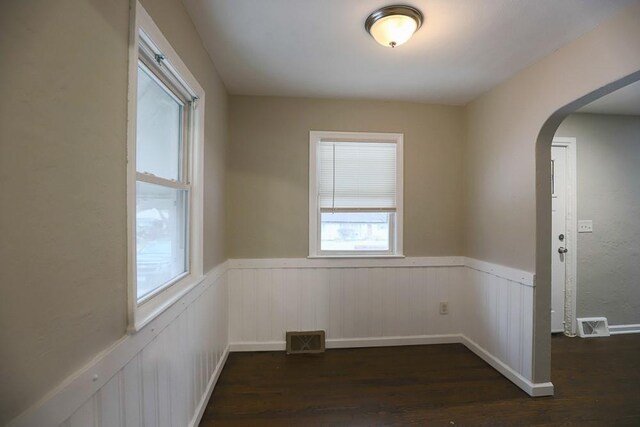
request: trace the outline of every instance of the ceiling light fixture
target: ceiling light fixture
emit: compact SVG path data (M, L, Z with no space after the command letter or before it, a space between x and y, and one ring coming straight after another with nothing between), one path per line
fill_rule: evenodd
M393 48L407 42L417 30L421 27L424 18L421 12L417 9L413 7L404 5L394 5L381 8L373 12L365 21L365 28L370 35L379 43L384 46Z

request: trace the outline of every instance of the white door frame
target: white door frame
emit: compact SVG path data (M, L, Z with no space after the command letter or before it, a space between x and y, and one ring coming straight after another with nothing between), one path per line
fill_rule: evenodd
M577 324L576 320L577 268L577 171L576 142L576 138L570 137L554 137L552 146L562 147L566 147L567 161L566 165L567 179L566 232L566 246L569 250L565 257L566 269L565 296L565 334L572 336L576 335ZM551 242L556 242L553 238Z

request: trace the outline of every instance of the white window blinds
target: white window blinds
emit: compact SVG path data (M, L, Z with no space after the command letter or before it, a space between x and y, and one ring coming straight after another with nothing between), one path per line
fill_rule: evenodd
M336 211L373 211L396 212L396 143L334 142L323 141L318 144L318 152L319 204L320 210L325 212Z

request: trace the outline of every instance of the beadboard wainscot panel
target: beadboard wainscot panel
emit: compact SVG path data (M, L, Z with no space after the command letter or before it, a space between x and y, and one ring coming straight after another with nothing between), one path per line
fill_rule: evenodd
M204 280L163 313L135 334L126 336L79 371L32 408L12 421L10 427L41 427L62 425L66 427L149 426L167 426L180 427L197 425L228 355L228 310L227 261L209 272Z
M232 351L284 350L286 331L311 330L321 329L326 331L327 348L459 342L458 307L458 292L465 278L463 257L423 258L333 259L246 259L229 261L230 347ZM449 302L449 315L439 315L439 302Z
M534 274L468 258L464 261L466 265L465 291L459 302L462 311L460 323L463 343L526 392L533 396L553 395L553 387L551 383L534 384L532 381L533 329L535 278Z

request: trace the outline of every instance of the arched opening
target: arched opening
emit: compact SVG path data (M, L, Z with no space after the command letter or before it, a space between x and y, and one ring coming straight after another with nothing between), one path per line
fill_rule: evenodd
M589 93L581 97L559 109L548 118L539 132L536 143L536 282L534 332L534 370L533 374L536 381L549 381L548 375L550 371L551 353L551 317L552 231L552 223L551 156L552 141L560 124L572 113L589 104L611 93L640 80L640 71L637 71Z

